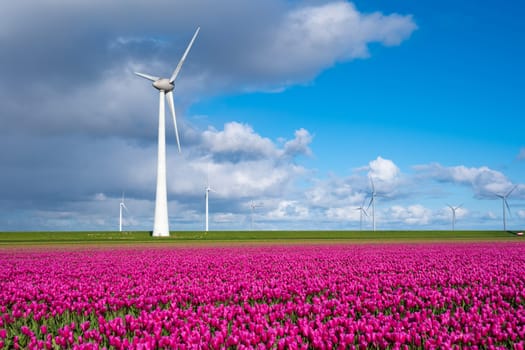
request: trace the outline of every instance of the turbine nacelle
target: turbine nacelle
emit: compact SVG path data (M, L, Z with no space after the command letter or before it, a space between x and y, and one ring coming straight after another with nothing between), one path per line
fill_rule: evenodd
M162 91L169 92L173 90L175 85L166 78L163 79L161 79L154 81L152 85L157 89Z

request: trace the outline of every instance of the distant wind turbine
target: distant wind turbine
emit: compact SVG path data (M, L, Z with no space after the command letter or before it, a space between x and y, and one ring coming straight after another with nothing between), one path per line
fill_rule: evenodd
M371 198L369 204L367 208L368 210L372 205L372 215L373 231L376 231L375 214L375 199L377 195L372 177L369 177L371 186L371 190L372 189L370 193Z
M250 230L254 231L253 230L254 222L254 212L256 208L264 206L261 204L263 203L257 203L257 204L252 201L251 201L250 205L251 211L251 221Z
M456 230L455 229L456 215L456 210L460 209L461 208L463 204L460 205L456 207L450 206L452 205L447 204L447 206L451 209L452 213L452 231Z
M169 226L167 200L166 167L165 121L165 108L164 99L167 99L173 120L179 154L181 150L176 120L173 97L174 82L177 77L186 58L199 32L200 28L197 29L178 64L170 78L162 78L142 73L135 72L136 75L149 80L153 82L153 87L160 91L159 106L158 148L156 196L153 236L158 237L169 236Z
M123 220L123 210L124 208L127 212L128 210L126 206L125 207L124 198L124 192L122 195L121 201L119 205L119 232L122 232Z
M205 232L208 232L209 230L208 220L209 216L208 214L209 204L208 206L209 198L209 192L217 192L214 190L207 184L205 188Z
M360 230L362 230L363 219L363 215L368 216L368 215L365 208L364 207L364 203L365 205L366 197L365 199L360 207L359 207L355 209L360 211Z
M502 199L503 222L503 231L506 231L506 208L508 211L509 215L511 215L510 207L507 201L507 199L511 194L517 187L517 185L515 185L511 190L504 195L496 194L495 195L500 198Z

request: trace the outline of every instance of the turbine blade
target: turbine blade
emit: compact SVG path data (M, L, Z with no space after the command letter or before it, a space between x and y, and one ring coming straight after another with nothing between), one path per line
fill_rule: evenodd
M510 215L512 215L510 209L510 207L506 199L504 199L504 203L506 207L509 214Z
M504 197L508 197L518 186L519 185L515 185Z
M134 72L136 75L151 81L154 82L160 79L160 77L157 77L142 73L136 72Z
M174 92L170 91L166 93L166 98L168 102L172 117L173 117L176 138L179 154L181 151L178 130L177 126L175 110L174 108L173 93Z
M370 181L372 189L372 191L375 195L375 188L373 180L371 176L369 176Z
M200 27L198 27L190 42L183 55L177 66L174 71L169 81L171 83L173 83L177 77L186 58L200 30Z
M367 207L367 209L369 209L373 202L374 201L374 197L372 196L370 201Z

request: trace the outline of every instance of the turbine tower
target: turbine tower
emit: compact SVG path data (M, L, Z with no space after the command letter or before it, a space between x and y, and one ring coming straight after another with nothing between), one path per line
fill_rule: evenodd
M368 215L365 208L364 209L364 205L366 198L365 199L360 207L359 207L355 209L360 211L360 229L362 232L363 217L363 213L365 216L369 216Z
M511 190L504 195L502 195L496 194L496 196L502 199L503 220L503 231L506 231L506 210L504 209L507 209L509 213L510 216L511 214L509 204L508 205L507 199L510 195L517 187L517 185L515 185Z
M128 210L124 203L124 194L123 192L121 201L119 205L120 208L119 213L119 232L122 232L123 216L123 210L124 208L127 212Z
M207 184L205 188L205 232L208 232L209 230L208 219L209 217L208 212L209 204L208 206L209 196L209 192L217 192L214 190Z
M164 98L168 101L169 106L173 120L177 145L179 153L181 153L179 137L176 120L173 97L174 82L177 77L186 58L199 32L200 26L193 36L182 57L170 78L162 78L142 73L135 72L136 75L149 80L153 82L153 87L159 90L159 115L158 138L157 174L156 195L153 234L154 237L165 237L169 236L169 226L167 200L166 167L165 119L165 107Z
M456 207L450 206L452 205L447 204L447 206L451 209L452 213L452 231L456 230L455 229L456 214L456 210L462 207L463 204L460 205Z
M369 206L372 206L372 215L373 231L376 231L375 214L375 198L377 194L375 190L374 182L373 181L372 177L369 177L371 185L372 190L370 193L371 199L367 208L367 209L371 207Z

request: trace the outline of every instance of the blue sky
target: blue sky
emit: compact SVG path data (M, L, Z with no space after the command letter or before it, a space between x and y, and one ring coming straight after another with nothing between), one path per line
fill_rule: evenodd
M0 43L4 49L0 61L0 148L0 194L0 230L117 230L119 200L124 191L128 209L124 225L131 230L150 230L152 226L156 155L158 94L145 81L132 75L135 70L157 75L170 75L197 25L202 29L176 84L175 97L183 154L177 154L171 121L167 121L169 214L171 230L201 230L204 226L204 188L207 176L217 193L210 197L210 229L249 229L251 200L263 204L254 212L257 229L359 229L358 205L369 203L370 176L378 189L376 220L378 229L449 229L451 217L447 204L464 206L457 212L457 229L498 229L502 227L501 200L495 197L517 186L508 201L512 210L507 222L510 229L522 229L525 221L525 99L524 45L520 45L525 29L520 15L523 5L515 1L500 3L442 1L438 3L411 1L270 1L257 4L228 0L218 9L210 2L156 0L153 4L140 1L101 2L81 1L60 6L53 2L0 4ZM145 16L155 5L166 9L153 21Z

